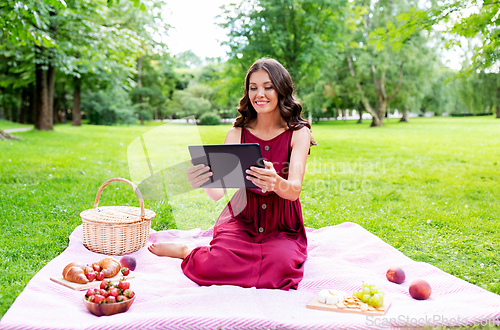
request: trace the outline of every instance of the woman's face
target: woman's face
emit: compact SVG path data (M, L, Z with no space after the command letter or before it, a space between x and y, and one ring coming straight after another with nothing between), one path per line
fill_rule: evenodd
M259 70L254 72L250 75L249 82L249 90L248 92L250 101L257 113L268 113L274 111L278 109L278 93L275 89L272 83L268 73L264 70Z

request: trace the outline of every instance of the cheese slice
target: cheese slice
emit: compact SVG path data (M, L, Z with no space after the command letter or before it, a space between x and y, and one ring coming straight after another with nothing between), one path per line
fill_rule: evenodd
M344 301L344 300L347 296L345 292L340 291L331 289L325 289L320 291L318 295L318 302L330 305L335 305Z

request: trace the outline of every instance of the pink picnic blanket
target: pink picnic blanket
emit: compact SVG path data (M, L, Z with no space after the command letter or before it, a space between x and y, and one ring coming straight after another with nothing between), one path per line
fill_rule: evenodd
M500 325L500 296L468 283L425 263L413 261L355 223L344 223L336 226L307 230L309 256L305 264L305 275L297 290L288 291L222 286L201 287L184 276L180 267L181 260L154 256L145 247L133 254L139 263L134 273L135 279L130 280L131 287L136 293L136 299L128 312L105 317L96 317L87 310L82 301L84 292L74 291L51 281L49 277L60 274L65 265L73 261L92 262L104 257L87 250L82 244L82 227L77 227L71 235L68 248L36 274L0 321L0 329L339 329L373 329L418 326L445 326L483 324ZM316 296L321 289L330 288L346 291L356 291L363 282L372 283L386 291L386 299L392 300L392 305L384 316L371 316L306 309L308 302ZM204 231L196 229L188 231L172 230L151 233L148 244L160 241L184 242L196 245L206 245L211 241L212 230ZM420 277L428 281L434 291L427 301L418 301L411 298L408 292L409 281ZM400 285L386 281L385 271L392 265L398 265L405 269L407 281Z

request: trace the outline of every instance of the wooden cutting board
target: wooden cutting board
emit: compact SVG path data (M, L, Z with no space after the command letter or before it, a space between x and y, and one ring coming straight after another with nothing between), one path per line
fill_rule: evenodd
M365 315L385 315L391 304L391 302L384 299L384 303L380 310L369 311L363 311L358 308L340 308L335 305L330 305L319 302L317 295L316 297L311 300L306 306L307 308L320 310L340 312L347 313L355 313Z
M92 288L96 288L100 286L101 281L94 280L94 281L85 284L81 284L68 281L64 279L62 275L58 275L60 276L50 277L51 280L57 283L77 291L86 290ZM106 281L110 281L114 284L119 282L123 278L129 280L135 278L135 276L130 274L128 276L124 276L120 273L110 278L105 278Z

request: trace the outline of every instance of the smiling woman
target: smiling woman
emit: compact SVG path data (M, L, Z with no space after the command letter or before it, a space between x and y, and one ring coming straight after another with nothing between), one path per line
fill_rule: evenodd
M282 122L288 129L297 130L305 126L310 128L310 124L306 120L301 117L302 106L294 95L294 86L291 78L288 72L281 63L273 59L267 58L262 58L255 62L248 71L245 81L245 94L240 101L240 106L238 111L241 115L236 119L234 127L247 127L254 119L258 119L256 114L266 110L271 111L277 109L283 121ZM267 101L276 105L267 105ZM315 145L314 140L311 140L311 145ZM259 101L260 104L255 103Z
M278 95L271 81L268 73L264 70L260 70L253 73L249 85L249 97L250 101L256 112L261 113L269 113L277 108L278 99Z
M306 161L311 144L310 124L301 117L302 105L293 97L293 83L287 70L274 59L260 59L251 66L245 78L245 94L240 101L239 111L241 115L226 135L225 144L259 143L264 160L265 168L250 167L246 171L248 180L252 181L259 189L239 189L220 215L214 228L214 236L209 246L203 246L192 249L187 246L173 243L154 243L149 251L160 256L183 258L182 269L185 275L200 285L232 285L283 290L296 289L303 276L304 262L307 257L307 241L299 198L305 173ZM188 178L193 188L197 188L212 175L205 163L188 168ZM214 201L223 197L224 189L212 189L204 190Z

